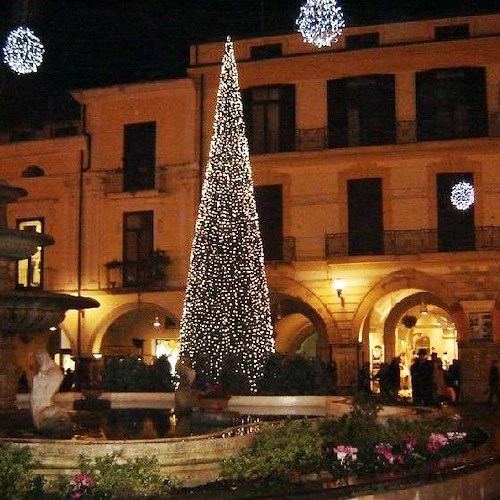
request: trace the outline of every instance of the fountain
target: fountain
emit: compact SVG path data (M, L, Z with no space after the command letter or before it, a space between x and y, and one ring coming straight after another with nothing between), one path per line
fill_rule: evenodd
M27 258L35 253L38 247L46 246L54 243L53 238L44 234L7 228L7 204L27 195L27 191L22 188L11 186L5 182L0 182L0 357L2 361L0 367L0 411L16 409L16 398L19 374L13 340L15 335L38 332L63 321L66 311L70 309L82 309L98 307L99 303L95 299L36 290L18 291L13 291L13 280L11 274L11 263L20 260Z

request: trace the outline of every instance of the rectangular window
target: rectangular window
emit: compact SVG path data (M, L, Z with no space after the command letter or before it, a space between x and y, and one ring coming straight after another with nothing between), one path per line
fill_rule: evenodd
M444 41L449 40L462 39L469 38L469 24L460 24L457 25L436 26L434 30L434 36L435 40Z
M388 74L386 75L369 75L358 77L333 80L328 81L327 88L328 123L328 135L329 147L347 147L386 144L391 144L395 142L396 127L395 104L395 86L394 75Z
M457 67L455 68L435 69L418 73L416 75L417 137L419 141L434 140L444 140L486 136L488 131L488 116L486 98L486 82L485 67Z
M384 250L383 235L382 178L365 178L363 179L352 179L347 181L348 213L349 247L349 255L358 255L383 254Z
M151 284L153 278L152 274L153 268L152 262L153 246L153 211L142 211L138 212L128 212L124 214L123 227L123 287L133 287L146 286Z
M438 243L438 247L441 252L474 250L475 246L474 204L468 206L464 205L457 206L453 203L452 196L452 192L458 188L460 183L466 183L461 186L469 186L473 187L473 175L470 171L460 173L445 173L437 174L436 184L437 188Z
M259 224L264 250L264 256L266 261L283 261L283 225L282 202L282 185L264 185L262 186L255 186L255 197L257 210L259 218Z
M43 282L42 276L43 270L43 247L38 247L36 253L26 259L21 260L17 262L17 288L43 288ZM17 221L17 229L25 231L29 231L39 233L43 233L43 219L29 219L27 220L21 220Z
M156 122L147 122L124 125L124 150L123 159L124 191L129 191L131 192L143 190L154 189L155 185L156 143Z
M276 44L270 44L255 46L250 47L250 55L251 59L257 60L278 57L282 56L282 46L281 42Z
M372 33L366 33L355 35L347 35L345 41L345 45L346 49L351 50L375 47L379 46L379 33L374 32Z
M270 86L250 88L243 91L244 109L251 153L258 154L291 151L295 150L295 85L280 85L278 86Z

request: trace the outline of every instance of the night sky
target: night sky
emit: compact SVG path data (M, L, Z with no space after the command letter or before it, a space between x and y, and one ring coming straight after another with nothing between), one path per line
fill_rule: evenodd
M41 38L46 48L44 63L37 74L17 76L4 64L0 63L0 129L9 119L8 109L23 100L25 108L35 105L30 100L41 100L65 90L182 76L187 65L189 42L209 40L223 40L228 33L231 37L292 32L302 0L24 0L0 0L0 38L3 44L10 29L21 23L24 10L27 22ZM448 15L500 12L500 0L340 0L347 26L351 26L391 20L405 20ZM28 10L22 9L27 2Z

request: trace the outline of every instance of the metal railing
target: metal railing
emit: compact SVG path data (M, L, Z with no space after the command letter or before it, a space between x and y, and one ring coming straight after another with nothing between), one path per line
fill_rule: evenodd
M325 257L329 258L337 256L360 255L404 255L450 251L481 250L500 250L500 227L493 226L476 227L473 235L464 235L458 231L455 240L452 233L444 243L439 239L438 229L402 230L388 230L383 232L383 245L378 249L368 244L363 251L363 244L352 245L356 238L348 233L325 234Z
M250 150L252 154L266 154L295 151L316 151L340 147L356 147L353 145L332 146L330 139L333 132L326 127L320 128L298 129L294 131L285 130L263 133L255 132L253 136L254 140L250 140ZM418 124L416 120L402 120L396 122L396 141L388 142L381 140L380 144L374 136L368 142L373 145L408 144L430 140L441 140L462 139L484 137L500 137L500 111L488 114L488 127L483 133L472 123L465 129L433 128L426 131L424 139L418 137ZM362 134L364 130L360 130L358 134ZM280 139L285 136L286 140ZM346 135L349 130L345 130Z
M141 191L147 189L138 185L137 189L125 188L124 168L118 168L118 169L103 171L103 181L105 194L129 192ZM159 165L154 168L154 186L151 188L163 192L167 192L167 167L164 165Z

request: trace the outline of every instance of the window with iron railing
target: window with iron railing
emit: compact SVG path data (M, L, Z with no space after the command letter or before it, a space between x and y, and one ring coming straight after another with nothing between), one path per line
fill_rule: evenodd
M386 144L395 143L396 135L395 92L395 82L394 75L369 75L359 77L338 79L327 82L328 134L328 143L330 148Z
M243 90L244 108L247 133L251 153L256 154L295 151L295 85L278 85L276 86L255 87Z
M17 275L16 288L43 288L43 247L38 247L36 253L25 259L23 259L17 262ZM17 229L25 231L29 231L39 233L43 233L43 228L44 222L42 218L38 218L36 219L26 219L17 221Z
M416 74L417 139L418 141L458 139L463 138L482 137L488 135L488 113L486 101L486 90L485 69L481 67L455 68L434 69Z

